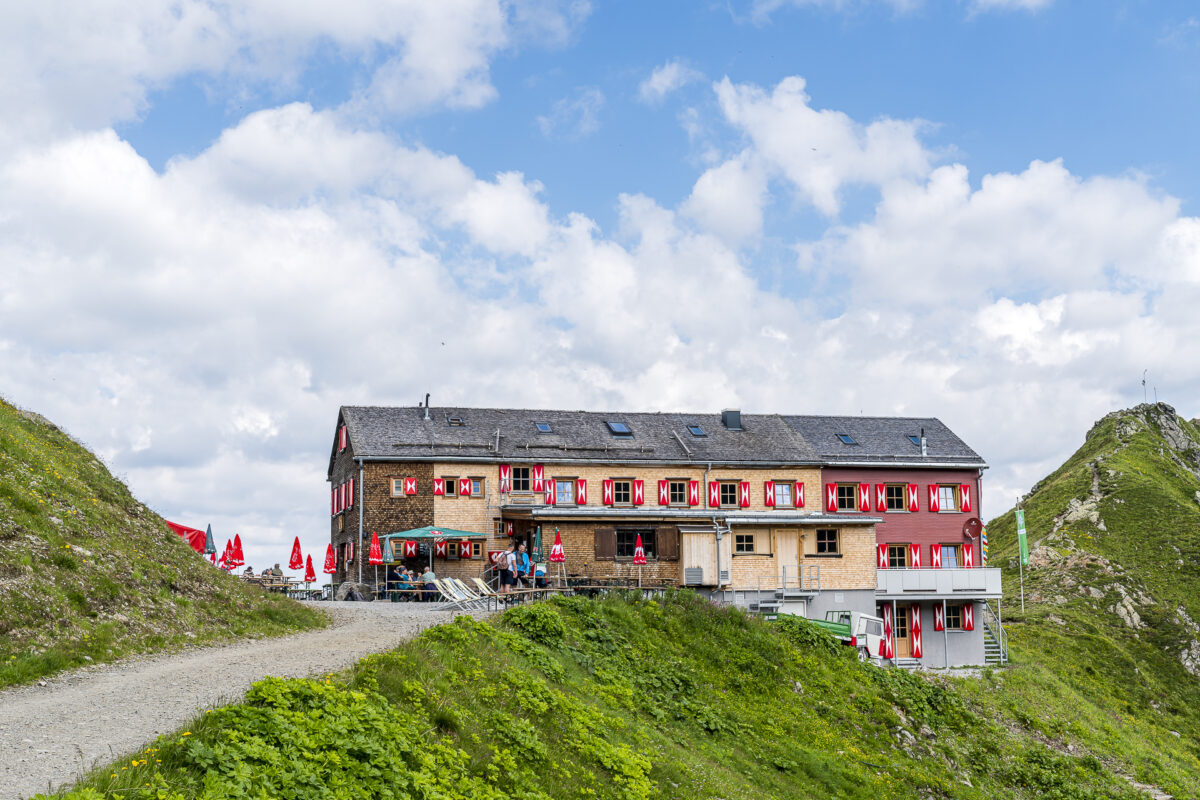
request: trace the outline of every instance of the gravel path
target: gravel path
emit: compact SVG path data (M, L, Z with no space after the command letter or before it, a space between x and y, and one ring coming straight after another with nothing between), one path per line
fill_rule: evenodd
M203 710L239 700L253 682L266 676L300 677L343 669L365 655L390 649L426 628L449 621L456 613L415 604L322 602L313 604L331 615L333 624L327 629L284 637L193 649L174 654L131 659L70 672L38 685L0 691L0 800L18 800L77 779L87 769L143 748L158 735L177 729Z

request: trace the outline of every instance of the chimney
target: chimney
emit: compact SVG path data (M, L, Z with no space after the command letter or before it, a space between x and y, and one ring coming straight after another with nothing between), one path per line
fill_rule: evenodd
M724 409L721 414L722 423L727 429L732 430L739 431L743 429L742 427L740 410L736 409Z
M424 420L428 421L432 419L431 418L429 410L429 405L430 395L428 392L425 397L424 408Z
M922 427L921 432L920 439L921 457L927 457L928 453L927 448L927 442L924 429Z

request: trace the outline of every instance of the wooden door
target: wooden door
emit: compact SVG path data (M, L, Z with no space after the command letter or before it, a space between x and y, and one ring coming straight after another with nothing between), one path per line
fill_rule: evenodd
M894 626L895 654L896 659L911 657L911 642L909 632L909 609L904 606L897 606L895 615Z

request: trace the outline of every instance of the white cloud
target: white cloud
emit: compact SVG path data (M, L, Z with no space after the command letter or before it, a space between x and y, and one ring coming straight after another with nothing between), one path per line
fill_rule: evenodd
M600 126L599 116L604 106L606 99L602 91L595 87L580 87L568 96L556 101L549 113L538 117L537 121L542 134L548 138L582 139L596 132Z
M848 184L883 185L927 174L934 156L919 142L920 121L903 121L884 118L863 125L842 112L812 108L803 77L789 77L781 81L770 94L754 84L733 84L727 77L713 86L725 119L749 139L762 162L789 180L804 199L828 216L836 215L840 207L840 190Z
M685 65L678 59L673 59L654 69L648 77L639 84L638 97L644 103L653 105L659 103L669 94L692 82L703 79L702 73Z
M744 153L707 170L697 181L690 196L683 205L682 210L702 228L735 243L761 234L763 219L763 206L767 199L767 182L765 172L754 158Z

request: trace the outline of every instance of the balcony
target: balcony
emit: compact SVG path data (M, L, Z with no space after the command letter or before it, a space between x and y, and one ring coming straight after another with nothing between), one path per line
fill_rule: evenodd
M962 568L954 569L909 568L905 569L877 569L877 597L889 599L948 599L959 598L968 599L997 598L1001 596L1001 571L996 568Z

